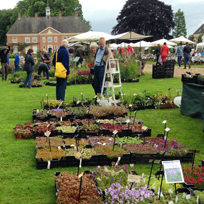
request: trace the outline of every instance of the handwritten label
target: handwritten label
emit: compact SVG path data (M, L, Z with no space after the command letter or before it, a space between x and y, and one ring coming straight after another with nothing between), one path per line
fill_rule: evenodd
M140 183L140 181L141 177L137 175L134 175L128 174L128 182L135 183Z
M167 127L165 130L167 132L171 131L169 130L171 129Z
M84 172L80 174L79 173L78 178L81 178L83 176Z
M51 133L52 132L48 131L43 134L47 137L49 137Z
M165 120L161 123L166 124L167 122L167 120Z
M115 135L119 132L116 130L114 130L113 133Z

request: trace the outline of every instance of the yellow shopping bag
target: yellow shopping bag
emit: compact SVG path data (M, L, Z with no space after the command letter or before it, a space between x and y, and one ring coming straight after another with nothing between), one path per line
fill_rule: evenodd
M61 62L57 62L57 60L58 50L56 53L56 58L55 73L55 77L60 78L66 78L67 74L67 70Z

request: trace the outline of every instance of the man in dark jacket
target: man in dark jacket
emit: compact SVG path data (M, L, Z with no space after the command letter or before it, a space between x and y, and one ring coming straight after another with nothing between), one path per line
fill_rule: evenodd
M64 101L65 96L65 92L67 83L67 78L68 78L70 73L69 64L69 55L67 50L68 48L68 42L67 40L63 40L61 46L57 52L58 52L57 58L57 62L61 62L63 64L67 71L67 77L65 78L57 78L56 91L56 99ZM54 63L53 64L55 68L56 62L56 52L55 52L52 63Z
M7 54L8 54L10 50L10 46L7 47L9 48L4 48L1 50L0 51L1 64L2 68L2 81L6 81L7 79ZM8 46L8 43L7 44Z
M184 69L186 69L186 64L188 64L189 66L189 70L191 67L190 66L190 58L191 48L188 44L188 42L186 42L186 46L185 46L183 51L184 53L184 61L185 65Z
M156 53L157 59L157 61L156 66L157 64L161 65L159 61L160 52L161 48L159 43L155 51L154 52L154 56Z

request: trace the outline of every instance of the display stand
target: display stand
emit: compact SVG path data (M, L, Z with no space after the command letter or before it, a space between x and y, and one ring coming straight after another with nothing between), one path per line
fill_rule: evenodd
M77 67L77 62L79 61L80 57L75 57L73 60L73 61L75 64L75 83L76 85L76 81Z
M110 88L113 94L113 98L112 103L113 101L114 105L118 105L116 104L120 102L120 101L115 99L115 94L114 89L116 88L120 88L120 93L122 97L122 89L121 78L119 64L119 59L108 59L106 63L105 71L102 85L101 94L102 96L105 88ZM115 85L113 84L114 78L114 77L117 73L119 82L119 84ZM110 82L105 82L108 76L110 76Z

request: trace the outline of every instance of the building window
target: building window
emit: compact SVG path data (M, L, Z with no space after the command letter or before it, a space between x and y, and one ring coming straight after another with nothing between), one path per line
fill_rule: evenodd
M29 46L25 48L25 52L27 53L30 48L30 46Z
M67 36L63 36L63 40L68 38L67 37Z
M54 37L54 42L57 42L57 37Z
M25 37L25 41L26 43L30 43L30 37Z
M12 43L17 43L17 37L13 37L12 41L14 42Z
M46 41L46 37L43 37L43 43L47 42Z
M37 43L37 37L32 37L32 41L33 43Z
M47 42L52 42L52 37L48 37L47 40Z
M33 46L33 50L34 52L32 53L37 54L37 46Z
M53 52L53 45L49 45L47 46L48 50L46 50L50 53L51 52Z
M46 49L46 46L43 46L43 49Z

